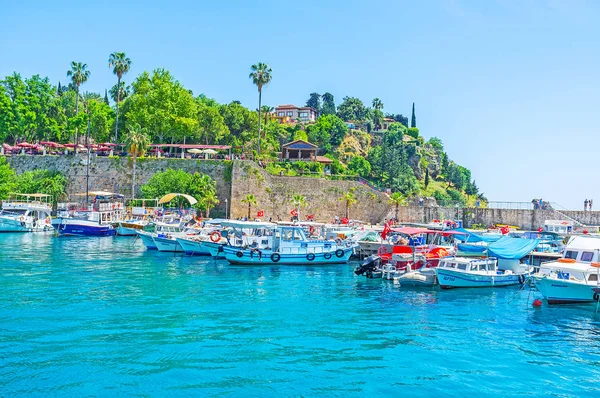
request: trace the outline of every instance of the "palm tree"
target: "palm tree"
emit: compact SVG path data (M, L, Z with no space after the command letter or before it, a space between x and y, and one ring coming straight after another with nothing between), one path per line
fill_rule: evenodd
M259 63L251 66L252 71L249 75L255 85L257 86L259 94L258 117L258 153L260 156L260 149L261 127L261 115L262 87L270 82L272 78L272 70L267 64L263 63Z
M253 205L257 205L257 201L255 196L252 194L245 195L247 196L240 201L243 203L247 203L248 205L248 220L252 219L251 218L251 206Z
M407 203L405 196L402 193L398 192L393 192L389 197L389 204L395 205L395 219L398 220L399 208L399 206L404 205Z
M384 104L382 102L379 98L374 98L372 102L372 107L375 109L379 110L383 109Z
M266 125L271 117L271 116L275 109L274 107L270 107L270 106L265 105L261 107L261 111L264 115L264 124Z
M298 195L294 195L292 199L293 202L296 206L296 208L298 220L300 220L300 207L305 206L306 206L306 201L304 196L302 195L296 194Z
M142 156L146 153L147 148L150 143L150 137L146 134L145 129L142 129L138 123L132 127L129 127L128 132L126 138L126 145L128 149L128 152L132 158L133 162L132 191L132 199L136 198L135 197L135 190L136 168L136 163L137 157Z
M346 218L349 218L349 210L351 206L357 202L357 199L354 193L350 191L347 191L340 199L340 200L344 200L346 203Z
M111 97L113 101L117 102L117 96L118 94L118 101L122 101L127 98L130 94L130 87L125 85L125 82L121 82L119 86L116 84L111 88L109 92ZM119 87L119 89L116 88Z
M118 77L117 83L117 87L121 87L121 80L122 76L128 72L131 65L131 61L124 52L113 52L109 57L109 68L113 68L113 73ZM118 128L119 114L120 90L118 90L116 98L116 112L115 135L115 144L118 143Z
M210 219L210 210L213 205L216 205L220 203L220 201L213 190L205 194L202 200L202 202L206 209L206 217Z
M79 92L80 85L88 81L91 71L87 70L87 64L71 61L71 70L67 71L67 76L71 78L72 83L75 88L76 92L76 115L78 114ZM76 126L75 131L75 143L74 152L77 153L78 135L78 130Z

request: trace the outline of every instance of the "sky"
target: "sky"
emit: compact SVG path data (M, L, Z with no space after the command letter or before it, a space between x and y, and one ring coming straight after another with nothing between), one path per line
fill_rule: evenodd
M67 82L66 72L71 61L86 62L92 74L82 90L102 92L117 82L108 65L108 54L123 50L132 60L132 67L124 81L131 82L140 72L166 68L187 88L225 103L236 99L252 109L257 108L257 90L248 77L252 63L265 62L273 68L273 80L263 89L263 103L270 105L289 104L303 105L311 92L332 92L338 105L346 95L360 98L367 105L376 97L382 100L385 112L410 115L412 103L416 106L417 126L424 138L441 137L451 160L470 169L481 191L492 201L527 202L539 197L571 209L582 209L584 199L595 198L600 204L600 185L596 181L600 143L597 126L600 61L600 2L580 0L382 0L226 1L107 1L95 2L0 0L0 77L16 71L26 78L34 74L48 76L54 84Z

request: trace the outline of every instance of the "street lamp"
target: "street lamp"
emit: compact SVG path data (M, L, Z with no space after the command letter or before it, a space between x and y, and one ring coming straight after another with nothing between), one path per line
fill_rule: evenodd
M228 200L226 197L225 202L225 218L228 219Z

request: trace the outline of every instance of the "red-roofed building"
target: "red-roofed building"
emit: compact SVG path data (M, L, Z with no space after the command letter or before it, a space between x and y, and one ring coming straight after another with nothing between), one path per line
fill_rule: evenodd
M274 109L275 118L279 120L280 123L297 123L295 122L309 123L316 122L318 115L317 111L310 107L299 107L289 104L284 105L280 105Z

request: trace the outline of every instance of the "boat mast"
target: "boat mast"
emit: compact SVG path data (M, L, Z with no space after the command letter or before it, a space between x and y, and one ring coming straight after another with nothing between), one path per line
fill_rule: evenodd
M87 115L87 124L86 143L87 151L86 172L86 209L88 208L89 204L89 174L90 152L89 138L90 132L90 124L89 109L86 109Z

